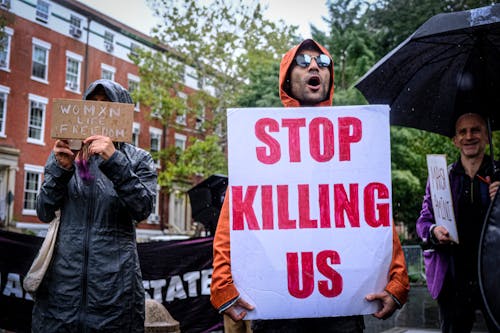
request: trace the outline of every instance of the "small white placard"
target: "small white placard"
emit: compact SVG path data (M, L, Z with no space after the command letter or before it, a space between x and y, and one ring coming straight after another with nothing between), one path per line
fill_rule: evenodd
M458 234L455 220L448 173L446 155L436 154L427 155L427 161L432 202L436 224L443 226L448 230L450 237L455 243L459 243Z

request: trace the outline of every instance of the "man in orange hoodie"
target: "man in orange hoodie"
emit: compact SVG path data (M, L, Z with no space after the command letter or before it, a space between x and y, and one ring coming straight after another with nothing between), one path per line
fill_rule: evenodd
M286 53L281 61L279 82L280 97L284 107L316 106L332 106L334 88L333 81L333 63L329 52L321 45L310 39L306 39ZM247 312L253 310L253 306L240 297L238 291L234 285L231 272L229 206L227 194L222 208L214 240L214 248L213 271L211 287L211 301L214 307L235 321L241 320L246 316ZM349 316L344 317L310 318L270 320L256 320L252 322L253 333L273 333L284 332L311 333L315 332L330 333L343 333L362 332L364 328L363 316ZM406 302L409 290L409 282L405 264L404 255L397 234L393 230L393 255L388 276L388 284L383 292L366 295L367 301L380 301L380 310L373 315L378 318L385 319L392 315L394 311Z

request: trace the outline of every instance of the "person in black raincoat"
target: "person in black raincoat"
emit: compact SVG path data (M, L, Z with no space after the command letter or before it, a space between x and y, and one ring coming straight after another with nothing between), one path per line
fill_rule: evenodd
M52 261L36 294L32 320L32 332L144 332L144 292L136 245L135 225L151 214L156 193L157 175L152 156L144 150L127 143L113 143L109 137L95 135L84 140L82 148L78 153L71 150L67 140L57 140L45 166L44 181L37 199L37 215L42 222L49 222L54 219L56 211L60 210L60 225ZM106 100L114 102L133 103L130 94L120 85L110 80L99 80L92 83L84 94L85 100Z

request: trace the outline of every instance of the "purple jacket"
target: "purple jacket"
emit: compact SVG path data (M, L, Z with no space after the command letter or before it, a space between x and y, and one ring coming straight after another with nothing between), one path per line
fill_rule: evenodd
M440 250L439 248L431 248L423 251L424 262L426 270L426 278L429 291L432 298L437 299L442 288L443 284L449 265L450 258L448 253ZM424 243L431 243L430 233L430 229L435 223L430 190L430 185L428 181L420 215L416 223L416 230L418 235ZM464 172L463 167L459 161L458 161L449 166L449 177L455 217L457 220L458 204L458 198L462 190L462 181L463 177L468 177ZM491 159L486 155L478 172L478 174L484 177L492 174L491 169ZM490 199L489 200L488 184L480 181L480 187L481 199L485 205L489 205Z

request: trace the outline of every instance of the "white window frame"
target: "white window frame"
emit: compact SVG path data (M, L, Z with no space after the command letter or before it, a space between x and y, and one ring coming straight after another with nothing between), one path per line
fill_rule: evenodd
M103 37L105 50L110 53L113 52L114 48L114 34L111 32L106 30Z
M12 28L6 27L4 29L4 35L6 42L2 51L3 54L5 54L5 58L3 64L0 63L0 69L6 71L10 72L10 62L11 46L11 42L14 31Z
M186 148L187 138L187 136L179 133L175 133L175 147L180 148L183 152ZM178 142L181 143L179 146Z
M136 50L140 48L140 46L138 44L131 42L130 47L130 55L135 56L139 55L138 54L138 52Z
M30 93L28 97L29 99L28 121L27 136L27 142L30 143L41 145L45 145L44 141L45 129L45 121L47 110L48 99L44 97L36 95ZM41 131L40 137L42 137L40 139L32 138L29 136L29 132L32 113L31 115L31 102L41 103L43 105L41 125L40 131Z
M81 65L83 61L83 56L80 55L67 50L66 53L66 71L65 90L69 91L80 94L81 70ZM77 62L76 82L75 82L68 80L68 68L68 64L70 60ZM73 73L69 73L71 75L76 75Z
M128 85L128 89L129 93L132 93L133 90L130 89L131 83L132 82L133 84L137 84L136 90L137 89L139 89L140 79L138 76L130 73L127 74ZM137 112L141 111L140 110L140 104L137 100L137 102L134 101L134 110Z
M188 221L186 213L188 209L188 204L187 193L181 190L180 186L174 183L173 187L174 191L171 192L169 196L169 224L175 228L177 232L186 232L188 229Z
M49 58L51 46L51 44L34 37L32 37L32 49L31 70L31 79L42 83L48 84L48 77L49 69L48 71L49 63ZM35 50L37 47L45 50L46 53L45 66L44 78L40 78L36 76L33 75L33 66L35 62L34 60Z
M160 220L159 209L159 205L160 191L161 187L157 184L156 189L156 193L155 200L153 206L153 212L148 216L147 221L148 224L159 224Z
M72 37L74 37L78 39L82 36L82 28L81 28L83 20L80 16L74 14L70 14L69 33Z
M50 5L49 1L43 0L37 0L35 17L37 21L45 23L48 23L50 16L51 12L50 9ZM46 12L41 10L41 5L46 5L47 9L47 11Z
M205 123L206 115L206 108L204 107L202 107L201 115L197 115L196 118L195 129L199 131L203 131L203 124Z
M101 63L101 78L103 78L104 80L103 74L104 72L108 72L111 73L111 78L105 78L107 79L111 79L109 80L114 81L115 78L116 68L112 66L108 65L104 63Z
M1 112L0 119L0 137L1 137L5 138L6 136L5 130L6 126L7 110L8 96L10 93L10 88L6 86L0 85L0 94L4 95L5 96L3 108L0 112Z
M0 0L0 8L6 9L9 10L11 5L11 0Z
M28 164L24 164L24 173L23 196L23 206L22 215L29 215L36 216L36 206L32 209L26 208L26 196L28 192L34 195L34 201L36 204L36 200L41 187L44 169L44 167L42 166ZM37 185L37 189L27 189L27 181L28 173L34 174L38 175Z
M187 108L185 108L183 114L179 115L176 116L176 122L177 124L186 125L187 123ZM183 92L178 92L177 95L180 98L184 101L185 105L187 105L187 94Z
M162 147L161 147L163 132L161 129L153 127L151 127L149 128L150 138L150 150L153 151L161 151ZM153 150L153 147L151 146L151 142L154 136L155 137L158 139L158 145L157 149ZM161 166L160 159L159 159L155 161L155 165L157 168L161 168Z
M132 139L132 144L136 146L137 147L139 147L139 143L140 127L141 127L140 123L134 122L133 121L133 125L132 134L133 132Z

